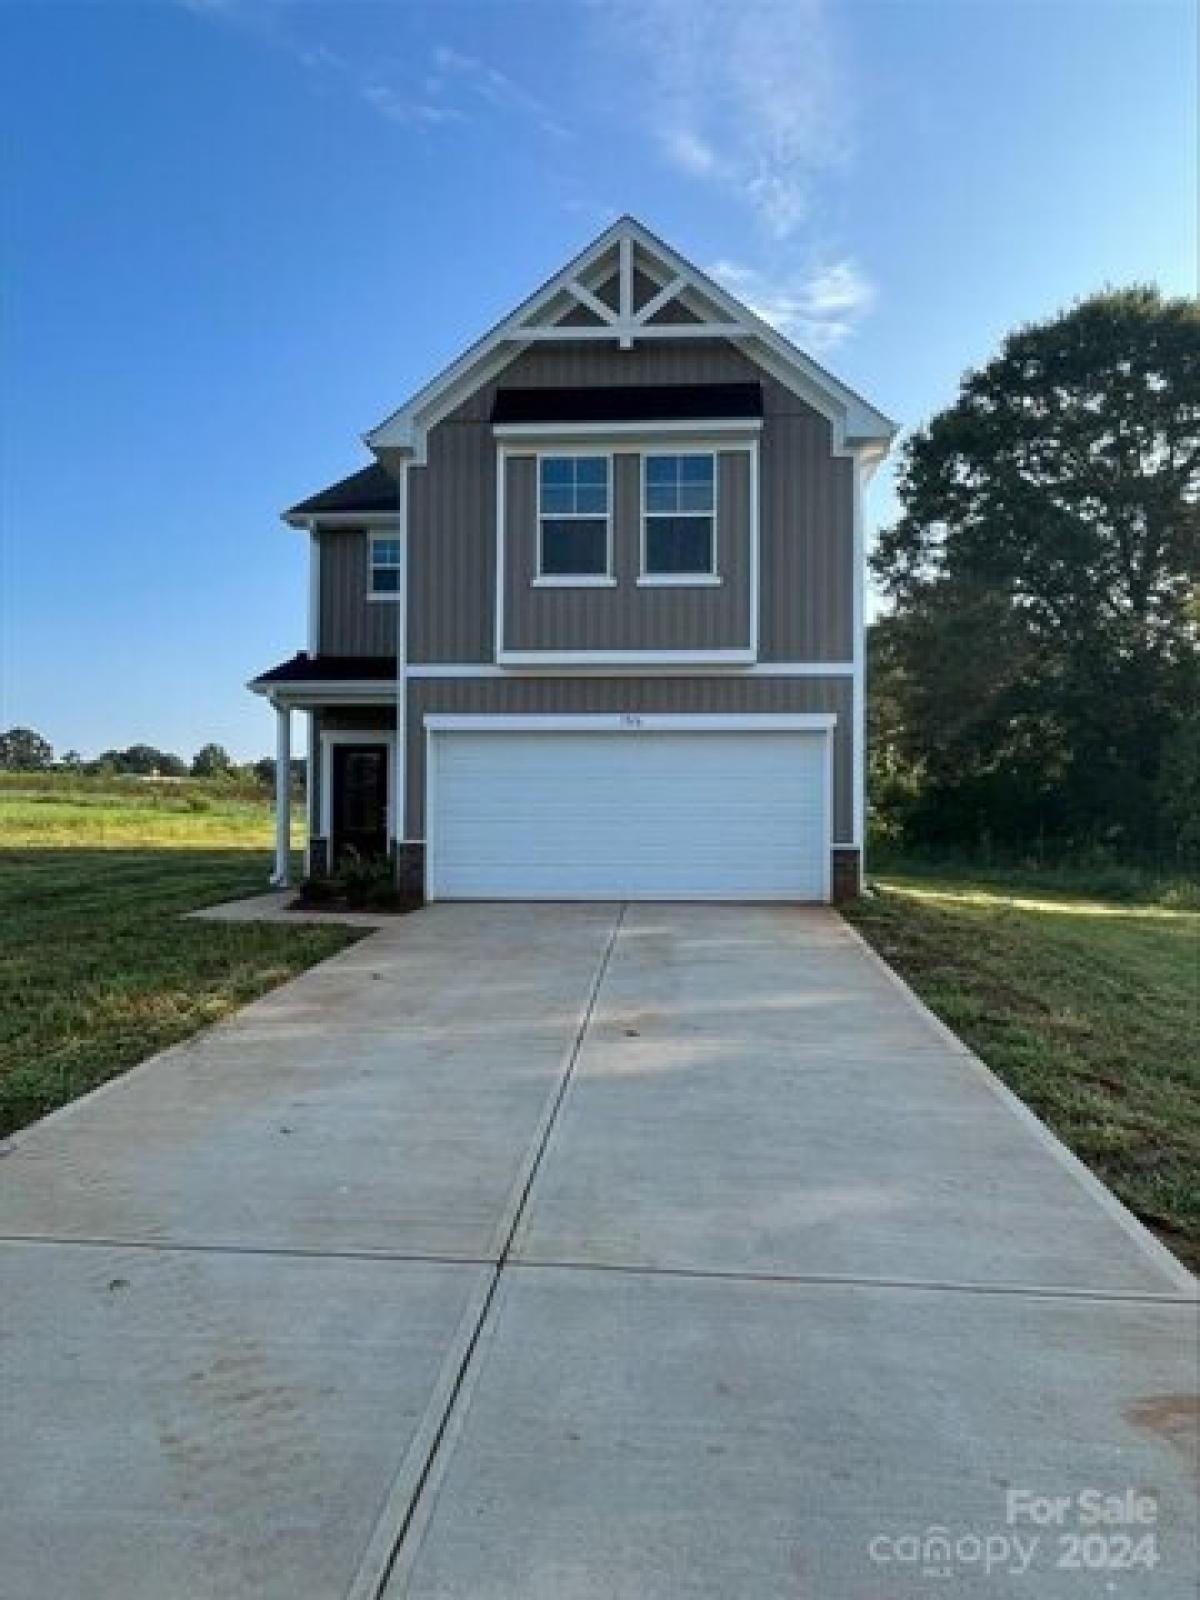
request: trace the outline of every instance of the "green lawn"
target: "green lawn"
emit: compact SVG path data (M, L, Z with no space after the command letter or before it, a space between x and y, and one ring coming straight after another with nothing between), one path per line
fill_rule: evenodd
M850 919L923 998L1190 1267L1200 1268L1200 915L1193 883L1147 884L1141 902L1067 890L1068 875L1058 875L1054 891L1028 879L908 870L882 875L876 899L865 898L846 911Z
M273 821L264 799L215 784L144 785L133 781L27 782L6 774L0 782L0 1133L10 1132L212 1022L361 935L334 927L199 924L181 919L184 911L266 889Z

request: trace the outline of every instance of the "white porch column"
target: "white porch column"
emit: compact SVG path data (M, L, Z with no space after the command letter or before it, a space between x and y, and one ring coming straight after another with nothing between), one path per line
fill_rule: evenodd
M291 713L287 706L276 701L277 731L275 787L276 838L275 851L275 868L270 881L274 888L287 888L290 880L291 785Z

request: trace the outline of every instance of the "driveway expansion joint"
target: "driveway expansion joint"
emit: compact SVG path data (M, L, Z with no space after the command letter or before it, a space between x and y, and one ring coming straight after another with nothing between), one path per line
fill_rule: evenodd
M452 1380L445 1388L440 1420L433 1429L423 1465L414 1484L404 1483L403 1494L390 1493L363 1561L346 1594L345 1600L380 1600L388 1586L410 1531L429 1516L427 1489L432 1488L435 1499L447 1445L453 1438L452 1421L459 1413L458 1401L472 1389L479 1367L485 1333L499 1298L506 1268L514 1264L509 1257L593 1016L597 1000L628 908L620 904L589 987L579 1023L568 1052L566 1062L542 1122L497 1260L489 1264L490 1272ZM385 1537L389 1546L381 1560L376 1548ZM394 1523L394 1532L387 1534L388 1523ZM392 1512L399 1511L398 1526Z

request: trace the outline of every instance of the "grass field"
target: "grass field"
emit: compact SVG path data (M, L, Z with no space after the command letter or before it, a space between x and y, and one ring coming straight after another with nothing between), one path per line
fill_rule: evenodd
M962 870L883 873L876 896L849 909L850 919L926 1001L1190 1267L1200 1269L1200 915L1196 884L1167 878L1113 882L1114 898L1097 895L1094 876L1072 891L1070 872L1024 878L1019 873L967 875Z
M8 1133L217 1019L360 936L339 928L209 924L181 921L183 911L264 890L271 860L272 816L263 797L216 783L145 784L135 780L32 780L4 774L0 781L0 1133Z

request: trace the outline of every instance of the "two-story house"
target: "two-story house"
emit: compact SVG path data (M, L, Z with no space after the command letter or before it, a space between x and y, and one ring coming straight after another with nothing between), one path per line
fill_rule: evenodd
M287 773L292 711L309 716L309 870L323 871L347 848L393 855L401 881L432 898L828 900L858 888L864 836L863 486L888 449L895 425L637 222L624 217L366 437L374 462L290 509L284 520L308 534L311 581L307 649L251 681L277 708L280 773ZM276 882L287 882L288 788L280 782Z

